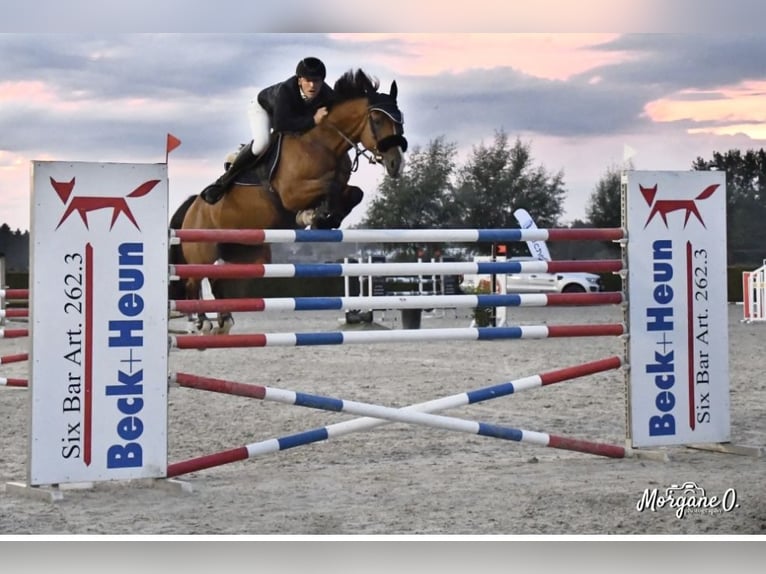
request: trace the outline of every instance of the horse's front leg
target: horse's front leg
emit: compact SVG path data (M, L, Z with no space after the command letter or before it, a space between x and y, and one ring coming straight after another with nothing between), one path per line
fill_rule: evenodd
M362 199L364 194L360 188L347 185L352 171L352 164L350 158L347 154L342 156L335 167L334 173L327 183L324 196L315 211L311 227L321 229L330 229L339 228L343 220Z
M364 196L362 189L356 186L345 186L341 198L341 202L340 206L342 215L336 226L339 227L342 221L356 206L360 204Z
M344 218L361 200L363 193L359 188L354 186L350 187L339 181L333 180L327 184L323 195L310 208L299 211L296 216L296 224L301 227L308 226L319 229L331 229L339 227ZM348 197L354 199L348 199L345 194L349 191Z
M357 205L362 201L364 194L362 190L356 186L349 186L339 183L327 196L325 200L315 209L311 227L321 229L332 229L339 228L343 220L353 209Z
M317 210L325 199L336 189L332 172L316 178L286 182L279 187L279 195L282 206L286 211L295 214L295 222L298 227L313 226L317 214Z

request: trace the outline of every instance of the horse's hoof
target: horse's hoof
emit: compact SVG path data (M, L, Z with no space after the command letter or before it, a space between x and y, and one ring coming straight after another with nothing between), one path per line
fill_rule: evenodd
M312 225L315 215L315 210L304 210L297 213L295 218L296 224L300 227L304 228Z
M229 318L224 321L224 322L219 324L216 330L216 334L227 335L229 334L234 324L233 319Z
M324 217L316 217L312 225L312 229L324 230L335 229L339 227L341 222L338 218L331 215L327 215Z

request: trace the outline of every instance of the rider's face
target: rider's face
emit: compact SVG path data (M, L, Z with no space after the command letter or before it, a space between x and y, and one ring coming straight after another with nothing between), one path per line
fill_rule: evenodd
M299 85L303 93L310 99L312 99L318 95L321 88L324 83L322 79L312 78L299 77L298 79Z

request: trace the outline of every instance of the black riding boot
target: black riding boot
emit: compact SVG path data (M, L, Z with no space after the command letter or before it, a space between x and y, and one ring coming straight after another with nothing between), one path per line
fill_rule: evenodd
M238 154L226 172L213 183L204 189L201 193L202 199L209 204L214 204L220 200L234 181L237 176L246 168L255 163L257 158L252 153L250 143L241 148Z

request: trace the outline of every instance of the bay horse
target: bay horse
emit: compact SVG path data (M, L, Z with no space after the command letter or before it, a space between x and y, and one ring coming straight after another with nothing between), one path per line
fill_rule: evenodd
M335 100L323 122L302 134L284 134L278 142L276 164L269 173L267 183L235 183L222 198L212 206L196 195L186 199L171 217L170 229L287 229L308 227L325 229L338 228L342 221L363 198L363 190L348 183L361 154L373 163L382 163L391 178L399 175L408 143L403 135L403 117L397 103L398 88L394 80L388 94L378 91L379 83L360 69L347 71L334 85ZM211 264L220 261L243 263L271 263L271 248L267 244L250 246L227 243L184 243L170 246L169 263ZM201 299L201 278L170 282L169 295L171 299ZM233 281L217 279L209 281L214 298L232 296ZM227 333L234 322L230 313L219 313L216 333ZM198 314L196 325L198 331L209 332L214 329L205 314ZM348 152L353 148L357 156L352 161Z

